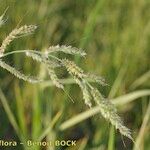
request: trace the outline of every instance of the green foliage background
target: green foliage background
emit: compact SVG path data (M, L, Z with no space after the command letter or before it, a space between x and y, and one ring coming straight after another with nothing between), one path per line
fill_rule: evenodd
M5 8L9 7L6 14L8 17L6 24L0 28L0 42L4 39L9 32L17 26L33 24L37 24L38 28L34 34L29 37L25 37L14 41L6 51L11 51L19 49L37 49L42 51L49 46L59 44L70 45L84 49L88 54L86 59L73 58L77 64L86 71L95 73L105 77L107 82L111 86L105 87L98 87L105 97L113 98L124 95L133 91L149 89L150 85L150 7L150 1L146 0L56 0L0 0L0 15L4 12ZM66 90L76 102L74 103L71 102L66 94L57 88L49 86L45 83L34 85L20 81L7 72L1 69L0 74L0 87L2 90L1 97L5 95L6 100L15 118L21 134L18 135L11 120L12 116L6 112L4 104L0 103L0 139L8 139L23 140L30 139L37 140L47 127L54 121L53 118L60 114L57 120L47 134L47 140L64 139L73 139L77 140L77 147L67 148L66 149L90 149L96 150L107 149L112 150L129 149L133 149L133 143L127 139L123 138L127 146L124 147L120 134L116 131L98 114L64 131L59 131L59 128L62 123L72 117L88 109L82 100L82 93L76 85L66 85ZM141 126L148 107L149 96L139 98L135 101L118 107L119 112L124 120L126 126L132 130L134 139L138 138ZM45 71L43 67L21 54L16 54L5 59L12 65L15 66L27 74L35 75L39 73L41 77L45 77ZM140 149L147 150L150 148L149 139L150 141L149 131L150 127L148 123L140 136ZM58 73L61 78L67 77L63 70L59 70ZM65 149L61 147L50 148L53 149ZM17 149L24 149L20 145ZM40 147L34 147L33 149L40 149Z

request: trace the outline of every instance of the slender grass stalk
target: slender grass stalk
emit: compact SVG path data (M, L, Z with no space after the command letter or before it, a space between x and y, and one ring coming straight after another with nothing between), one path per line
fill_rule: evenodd
M115 146L114 148L115 145L114 142L115 144L115 130L114 126L111 126L109 134L108 148L108 150L115 150Z
M33 105L32 112L32 134L31 132L32 139L33 141L38 139L39 136L41 132L42 126L41 120L42 122L42 120L38 118L42 118L41 114L42 116L41 110L42 112L41 107L41 103L40 96L38 90L38 88L36 87L34 87L34 92L33 90L34 94L34 98L32 102L33 102L32 107ZM39 150L40 148L40 146L36 145L32 147L34 148L33 149Z
M140 85L144 85L142 84L147 82L145 81L149 81L150 77L150 69L149 71L145 73L140 77L137 79L132 83L130 88L133 89L134 89L140 86Z
M25 115L24 104L22 96L21 97L21 92L19 88L18 84L15 84L15 88L16 102L17 113L19 126L22 133L25 138L26 136L26 139L28 139L28 135L27 128L25 120L26 119Z
M101 14L100 14L102 11L104 7L105 1L106 0L102 0L100 1L98 0L95 4L95 5L88 16L87 22L85 27L84 30L83 37L86 39L81 42L79 47L84 48L88 45L89 42L92 37L94 30L95 27L97 23L97 21L99 18Z
M134 148L132 149L136 150L136 149L141 147L142 143L143 141L144 143L144 136L147 130L149 125L150 115L150 103L149 103L144 117L143 120L139 133L135 141Z
M120 96L112 100L112 101L114 104L120 106L118 105L122 105L132 102L132 101L137 99L141 97L148 96L150 95L150 90L149 89L145 89L143 90L139 90L129 93L125 95Z
M38 139L38 141L42 141L50 132L51 134L51 131L58 120L61 116L62 115L62 111L59 111L54 117L47 128L42 132Z
M15 130L19 137L21 136L19 127L16 121L15 117L12 112L6 98L3 93L1 89L0 90L0 99L3 106L5 110L5 111L7 114L10 121L10 122Z
M7 115L9 120L15 131L20 140L24 143L27 141L26 140L26 139L23 135L21 131L14 115L13 116L13 112L12 112L10 107L8 103L6 98L1 89L0 90L0 99L3 107ZM23 145L24 149L27 149L26 145L24 144Z

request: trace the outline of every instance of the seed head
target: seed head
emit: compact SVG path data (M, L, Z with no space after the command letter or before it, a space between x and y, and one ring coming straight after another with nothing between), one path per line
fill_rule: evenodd
M85 56L86 54L84 51L75 47L63 45L62 46L58 45L54 46L51 46L49 47L47 52L51 53L54 52L63 52L67 54L76 55Z
M100 110L103 117L111 122L111 124L115 126L117 130L118 129L119 130L121 134L127 137L132 140L134 139L132 138L130 130L126 127L124 126L122 121L120 117L118 116L117 111L115 107L111 102L106 99L104 99L102 95L100 93L96 88L93 88L91 91L91 93L95 102L100 106Z
M14 29L9 35L5 38L0 47L0 55L2 56L7 46L16 38L30 34L38 27L34 25L28 25L30 26L25 25L19 28Z
M3 61L0 59L0 67L4 68L6 70L18 78L23 80L26 81L27 81L31 83L37 83L43 81L34 77L28 76L27 76L24 74L20 72L13 67L11 67L11 66L7 64Z
M62 63L66 68L69 73L74 76L78 78L84 78L85 76L85 75L82 69L77 66L74 62L67 59L62 59Z
M64 89L64 87L60 82L54 70L49 66L47 66L48 73L54 85L59 88Z
M85 82L83 82L85 81L77 78L75 78L76 83L78 84L81 89L83 94L83 98L86 105L87 105L91 108L92 107L92 103L91 102L92 98L88 88Z

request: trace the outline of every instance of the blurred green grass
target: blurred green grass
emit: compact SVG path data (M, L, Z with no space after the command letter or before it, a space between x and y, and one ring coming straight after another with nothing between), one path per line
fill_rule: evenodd
M86 59L81 60L75 58L76 62L87 71L102 75L107 81L110 87L98 87L106 97L113 98L124 95L131 92L139 90L149 89L150 85L150 75L149 71L150 67L150 8L150 2L146 0L118 0L109 1L99 0L85 0L79 1L61 0L63 1L53 0L32 1L26 0L17 1L15 0L8 0L4 1L0 0L0 14L9 6L7 13L8 19L5 25L0 28L0 41L2 41L9 32L18 25L29 24L38 24L38 29L34 34L29 37L25 37L14 41L8 49L10 51L21 49L34 49L43 50L50 45L63 44L84 48L88 55ZM127 148L124 147L121 137L117 131L113 130L108 123L97 115L86 120L62 132L58 130L62 123L72 117L88 109L82 101L82 96L77 86L66 85L66 88L76 102L72 104L67 95L54 87L41 88L41 85L31 85L15 78L6 71L1 70L0 77L1 88L7 100L8 105L13 113L9 113L0 102L0 114L1 118L0 131L0 138L21 140L23 141L30 138L37 140L44 130L52 123L58 112L62 112L60 116L49 131L46 140L65 139L78 139L78 147L75 149L107 149L111 150L128 149L132 149L134 143L124 138ZM133 130L133 138L137 137L148 106L149 98L146 96L138 98L137 101L118 107L120 113L126 125ZM7 58L10 64L15 66L28 74L35 74L39 73L41 77L45 77L45 70L38 64L20 54L16 54ZM148 132L150 128L148 123L140 140L141 149L146 150L150 148L149 142L150 138ZM19 129L18 134L12 127L13 122L8 115L13 114ZM62 71L58 72L62 78L67 76ZM40 149L38 146L33 149ZM145 78L141 81L141 77ZM86 146L81 147L82 144Z

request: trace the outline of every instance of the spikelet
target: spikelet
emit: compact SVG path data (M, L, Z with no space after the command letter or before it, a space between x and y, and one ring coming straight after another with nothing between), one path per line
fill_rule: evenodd
M105 80L105 79L101 77L94 74L89 73L85 75L87 76L86 77L93 80L94 81L98 83L103 86L107 86L108 85Z
M92 105L91 100L91 95L87 86L84 81L85 80L83 80L76 78L75 79L76 83L78 84L81 89L83 94L83 98L86 105L88 105L91 109Z
M51 79L54 85L59 88L64 89L64 86L60 83L58 78L54 70L52 70L56 67L54 65L55 62L48 60L48 58L43 55L38 54L31 52L27 52L26 55L32 58L32 59L42 63L45 64L46 68Z
M67 54L77 55L84 56L87 54L82 50L75 47L63 45L60 46L58 45L56 46L50 46L47 51L47 53L58 52L63 52Z
M0 56L2 56L7 46L16 38L30 34L38 27L34 25L28 25L30 26L25 25L19 28L14 29L5 39L2 43L2 45L0 47Z
M49 66L47 66L48 73L54 85L59 88L64 89L64 86L60 83L58 78L54 70Z
M96 88L92 88L91 93L95 102L100 106L100 110L103 117L111 122L111 124L115 126L115 128L119 130L121 134L127 137L133 141L133 138L132 138L130 130L126 127L124 126L122 121L120 117L118 116L117 111L115 107L111 102L106 99L104 99L102 95L100 93Z
M0 66L5 69L18 78L23 80L26 81L30 82L31 83L35 83L40 82L42 81L33 77L27 76L23 74L14 68L4 62L5 61L0 60Z
M85 76L85 75L82 69L77 66L74 62L67 59L62 59L62 63L66 68L69 73L74 76L78 78L84 78Z
M52 61L48 59L45 55L36 53L36 52L37 51L33 52L28 51L27 53L26 51L26 56L33 58L32 59L37 61L38 62L42 63L46 65L50 65L52 69L53 68L60 67L61 66L60 63L59 63L55 60Z
M42 55L37 54L35 50L35 53L27 51L25 54L26 54L26 56L30 57L34 60L38 61L39 62L43 62L43 60L41 56Z

